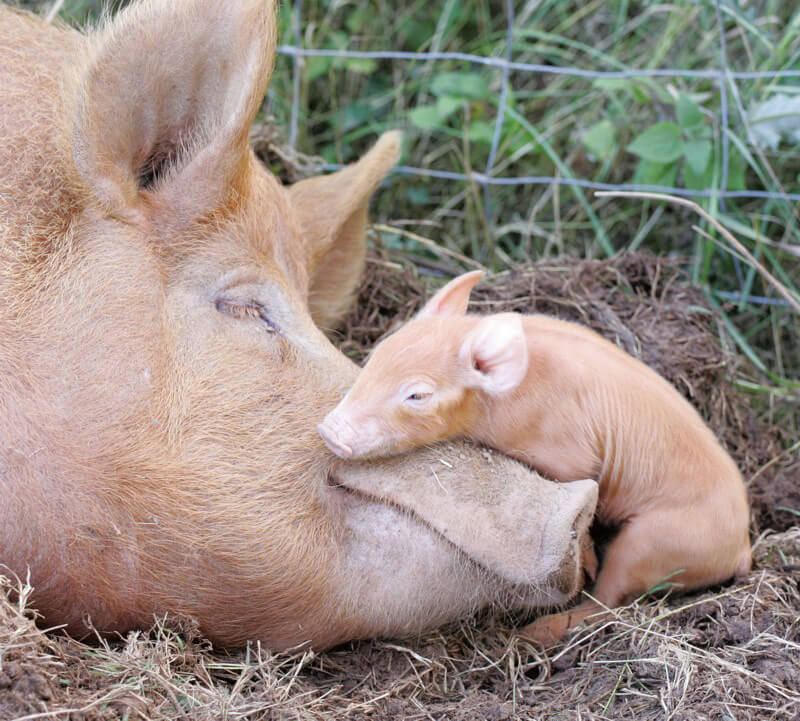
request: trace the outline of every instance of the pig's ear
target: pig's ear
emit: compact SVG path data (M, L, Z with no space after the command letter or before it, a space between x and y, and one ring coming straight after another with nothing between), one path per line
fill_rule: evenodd
M105 212L134 221L142 217L143 207L166 207L174 218L190 220L215 209L225 201L244 172L248 158L248 128L262 100L270 76L275 47L275 4L261 0L153 0L129 5L90 39L90 52L78 93L72 130L73 156L77 168ZM145 195L156 195L157 203L143 203Z
M466 371L469 385L493 395L506 393L519 386L528 371L529 353L520 315L515 313L504 313L485 317L466 337L460 350L460 359Z
M325 329L333 328L349 309L365 263L367 212L371 195L399 158L402 135L399 131L390 131L382 135L370 151L356 163L333 174L306 179L293 184L289 189L290 199L299 221L307 251L307 265L310 279L309 306L311 314L317 325Z
M473 288L481 279L484 275L483 271L471 271L455 278L440 289L425 305L419 312L418 317L465 315L467 310L470 294Z

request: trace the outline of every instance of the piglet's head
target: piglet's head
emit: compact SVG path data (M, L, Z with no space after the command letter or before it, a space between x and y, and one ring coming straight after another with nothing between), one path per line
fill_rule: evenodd
M479 419L483 399L509 393L519 386L528 371L528 350L520 316L511 312L483 317L466 314L470 292L483 275L480 270L458 276L434 295L416 317L375 347L354 385L317 428L330 449L342 459L393 454L462 434L471 435L470 430Z

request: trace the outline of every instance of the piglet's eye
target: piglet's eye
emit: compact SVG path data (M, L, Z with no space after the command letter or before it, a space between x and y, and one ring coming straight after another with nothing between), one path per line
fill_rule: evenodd
M412 402L420 402L426 400L431 397L432 393L428 392L416 392L408 395L405 401Z

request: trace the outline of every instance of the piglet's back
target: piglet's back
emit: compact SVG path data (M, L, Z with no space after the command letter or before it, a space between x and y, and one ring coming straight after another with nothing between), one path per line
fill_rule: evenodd
M651 485L639 492L677 493L689 503L695 495L706 495L720 484L740 488L741 507L747 508L742 478L735 464L693 406L679 391L653 369L588 328L542 315L525 317L524 326L533 358L540 354L539 365L559 392L563 402L575 397L583 417L591 420L591 430L600 446L602 464L599 474L611 487L625 478L639 486L647 479ZM673 480L677 474L683 482L676 484Z

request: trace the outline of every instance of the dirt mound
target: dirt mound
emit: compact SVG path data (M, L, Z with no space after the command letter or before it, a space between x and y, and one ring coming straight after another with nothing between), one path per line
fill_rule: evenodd
M645 599L617 612L612 620L582 629L563 647L545 652L515 638L512 628L524 619L483 616L411 640L355 643L327 653L272 654L256 645L233 655L214 652L192 626L161 619L148 633L131 633L124 639L86 643L37 630L25 605L26 587L6 582L0 594L0 721L19 718L116 719L452 719L465 721L518 719L796 719L800 713L800 532L800 461L786 453L787 441L730 382L731 376L747 377L749 373L699 291L687 284L680 260L632 254L609 261L545 261L494 276L475 290L473 309L479 312L510 310L545 312L587 324L658 370L690 398L733 453L750 484L756 531L769 528L754 544L754 572L737 583L674 599ZM359 360L380 337L415 312L431 290L412 265L383 251L371 254L358 305L336 340L345 352Z

